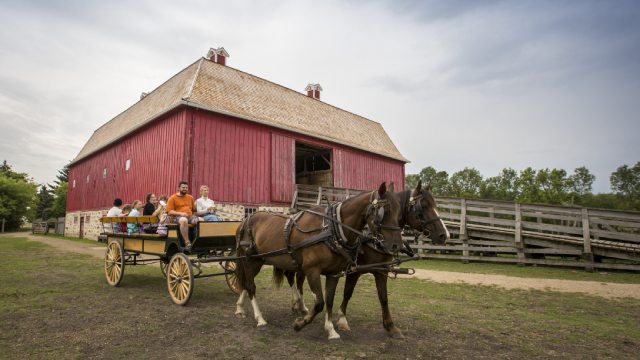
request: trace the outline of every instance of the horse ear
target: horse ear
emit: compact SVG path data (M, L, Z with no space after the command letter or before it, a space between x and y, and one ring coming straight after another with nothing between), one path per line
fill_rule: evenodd
M389 185L388 190L388 191L393 192L395 192L394 187L394 182L393 182Z
M386 186L386 182L383 182L380 186L378 192L380 197L383 197L386 193L387 189Z
M430 181L426 188L427 192L430 192L431 186L431 181Z
M422 187L422 185L421 180L419 180L413 193L414 196L418 196L420 194Z

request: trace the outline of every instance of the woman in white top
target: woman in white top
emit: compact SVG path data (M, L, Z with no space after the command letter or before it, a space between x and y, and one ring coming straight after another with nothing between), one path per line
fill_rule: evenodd
M201 217L206 221L222 221L222 219L215 215L216 207L214 201L208 198L209 188L205 185L201 185L200 192L202 197L196 200L195 202L197 210L197 216Z

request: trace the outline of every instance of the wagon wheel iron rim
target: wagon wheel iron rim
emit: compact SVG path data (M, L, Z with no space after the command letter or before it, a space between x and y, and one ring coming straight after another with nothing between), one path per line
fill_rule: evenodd
M105 272L106 278L108 283L113 286L117 286L120 282L122 278L124 267L123 249L121 245L118 241L114 240L107 247L105 255Z
M224 267L233 271L235 271L231 274L228 273L225 275L227 283L231 291L237 294L240 294L241 292L235 285L236 277L236 273L235 273L237 265L236 261L228 260L225 263ZM229 254L229 256L235 256L236 252L234 251Z
M184 305L189 301L193 288L193 272L191 264L187 257L181 253L174 256L169 264L167 271L167 281L169 292L173 302L179 305Z

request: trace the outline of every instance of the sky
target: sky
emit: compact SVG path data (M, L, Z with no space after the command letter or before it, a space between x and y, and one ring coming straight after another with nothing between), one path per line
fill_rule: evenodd
M209 48L224 47L230 54L227 65L303 93L307 83L321 83L322 101L381 123L403 156L410 160L405 173L416 173L428 165L451 174L470 166L477 169L486 177L497 175L504 168L564 168L570 175L576 167L586 166L596 177L595 192L610 192L609 175L623 164L633 165L640 160L640 1L474 1L470 0L316 1L83 1L0 1L0 161L5 159L17 171L29 173L38 183L52 182L60 169L75 157L95 130L139 100L141 92L149 92L207 53Z

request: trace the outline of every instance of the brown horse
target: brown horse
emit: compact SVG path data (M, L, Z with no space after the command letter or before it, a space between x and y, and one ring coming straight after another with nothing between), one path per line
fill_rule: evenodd
M414 190L407 190L397 193L402 210L401 218L398 222L400 227L407 225L429 237L435 245L444 245L451 236L439 216L435 200L430 192L431 184L429 183L426 188L421 188L421 180ZM387 282L387 273L381 272L373 272L376 283L378 295L382 308L383 326L390 336L397 339L405 338L400 330L394 326L388 307ZM359 277L369 271L349 273L346 278L343 301L338 312L338 329L344 331L350 330L346 317L346 309ZM369 246L363 246L363 253L358 256L358 265L385 263L393 260L393 255L375 249Z
M358 236L366 225L385 239L385 251L389 253L397 253L403 246L398 220L401 216L401 208L396 195L387 189L384 182L376 192L364 193L344 201L338 211L342 229L338 235L344 239L343 245L337 243L333 250L325 240L306 247L295 248L293 257L288 253L281 253L282 249L293 249L304 241L308 243L319 235L325 228L331 226L319 213L325 210L326 206L317 206L298 217L296 226L291 228L289 247L284 234L286 218L264 212L256 213L243 223L237 232L238 256L247 256L237 263L236 285L241 289L245 289L251 301L258 328L263 328L267 325L260 312L255 294L256 290L254 279L264 264L268 264L282 270L302 272L307 277L315 302L314 307L303 317L296 319L294 329L299 331L312 321L317 314L323 310L325 303L321 282L321 275L326 275L326 299L327 311L325 321L325 328L331 341L338 342L342 341L333 327L332 318L332 310L336 287L339 279L337 275L345 271L350 264L350 260L344 255L344 249L355 248L354 256L358 250ZM243 304L245 293L243 290L238 301L236 315L244 316ZM328 241L333 242L337 239L332 236ZM268 256L270 252L276 256Z

